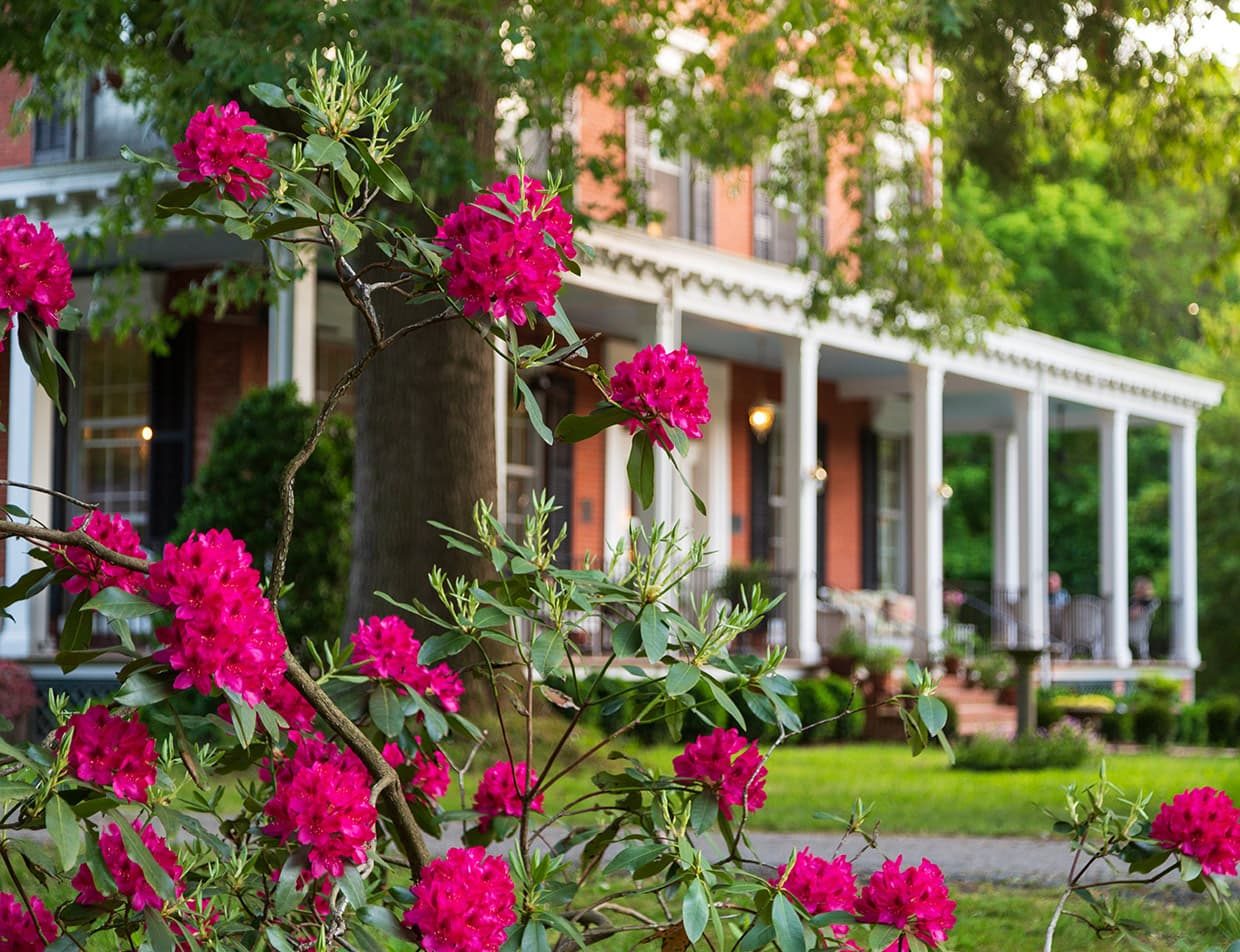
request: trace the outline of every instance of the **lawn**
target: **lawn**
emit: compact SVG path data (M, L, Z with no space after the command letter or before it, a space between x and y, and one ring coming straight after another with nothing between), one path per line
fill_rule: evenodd
M778 750L768 765L766 806L752 817L752 828L779 831L807 831L822 825L812 818L815 812L846 813L857 797L875 805L874 815L888 833L932 833L989 835L1041 835L1049 833L1049 823L1039 806L1060 807L1063 787L1070 783L1086 784L1097 778L1098 761L1074 769L991 773L970 772L951 768L942 752L930 751L915 759L900 745L864 745L796 747ZM1172 757L1158 753L1107 755L1108 776L1128 792L1150 791L1163 800L1189 786L1211 785L1240 796L1240 759L1217 756ZM679 748L661 747L632 751L642 759L667 771ZM551 798L554 803L588 788L590 767L571 778Z

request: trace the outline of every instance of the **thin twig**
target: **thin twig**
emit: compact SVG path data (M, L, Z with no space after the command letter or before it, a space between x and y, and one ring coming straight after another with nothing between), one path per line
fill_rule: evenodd
M16 488L24 489L62 499L84 510L92 511L100 509L100 504L87 502L60 491L18 481L6 479L0 479L0 486L10 486Z
M20 523L7 519L0 519L0 539L14 536L58 546L74 546L83 548L104 561L114 565L140 572L149 572L150 561L144 559L119 553L103 545L81 530L58 530L32 524Z

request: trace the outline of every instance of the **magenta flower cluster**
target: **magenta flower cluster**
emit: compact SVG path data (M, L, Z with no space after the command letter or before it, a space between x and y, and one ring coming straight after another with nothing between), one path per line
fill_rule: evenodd
M624 422L631 434L644 429L653 443L671 453L674 446L666 427L674 427L683 431L688 438L699 440L702 436L700 426L710 421L709 392L699 363L684 345L668 353L660 343L638 350L631 361L617 363L611 381L611 401L635 415Z
M114 822L99 836L99 846L105 867L115 883L117 892L128 900L133 910L140 911L146 908L163 909L164 901L149 882L138 863L130 858L124 845L120 828ZM157 863L172 879L177 897L183 895L182 869L175 854L152 825L142 826L138 820L133 820L131 824ZM99 891L88 865L82 864L72 880L73 887L78 890L77 903L84 905L96 905L106 901L106 896Z
M857 886L851 865L846 857L842 856L829 860L816 856L807 847L796 854L790 873L786 864L781 865L771 883L775 884L783 879L783 890L800 902L810 916L836 911L852 913L856 910ZM848 932L847 924L836 924L831 927L837 939L845 937Z
M73 297L72 276L67 253L51 227L45 222L36 226L20 214L0 219L0 311L9 312L5 333L12 327L15 316L21 312L53 329L59 326L59 315ZM4 346L3 336L0 336L0 351Z
M481 847L450 849L444 857L434 860L423 869L421 879L412 889L415 906L405 912L403 923L420 932L422 948L429 952L496 952L505 942L507 929L516 922L514 887L507 864L501 857L491 856Z
M131 594L141 592L145 583L144 573L108 563L81 546L56 546L55 550L55 567L59 569L70 568L75 574L64 582L65 589L74 594L88 590L93 596L106 587L118 587ZM142 559L145 555L138 532L128 520L121 515L96 512L75 517L70 526L71 530L83 529L88 536L107 548L124 555Z
M447 292L461 301L465 316L486 315L496 321L507 319L518 326L527 323L526 306L530 304L546 317L555 313L555 300L561 286L562 258L576 257L571 218L558 196L548 196L540 182L531 178L511 175L445 217L436 235L436 241L450 253L442 264L448 275Z
M389 679L411 688L420 695L436 698L443 709L450 712L459 711L459 699L465 690L461 679L449 665L442 663L430 668L417 662L421 644L410 627L396 616L372 617L367 621L359 621L359 626L352 636L354 651L353 660L360 663L360 673L368 677Z
M135 715L129 718L114 715L105 706L95 706L82 713L73 715L57 733L58 739L71 729L73 733L68 752L68 768L78 779L103 786L110 786L119 798L146 803L149 788L156 780L156 754L154 741L145 725Z
M720 810L725 818L731 819L733 806L743 806L747 812L754 812L765 804L765 780L767 772L756 744L741 736L735 728L717 728L711 733L700 737L686 745L683 753L675 758L672 765L676 776L681 779L702 781L715 792Z
M38 895L30 895L30 911L18 896L8 893L0 893L0 948L8 952L43 952L51 942L59 937L59 930L52 915Z
M539 777L526 762L499 761L485 771L475 795L472 808L482 816L479 825L482 830L489 829L491 820L499 816L519 817L522 813L523 797L539 783ZM531 798L529 807L532 812L543 812L544 798L540 792Z
M1198 860L1205 875L1237 876L1237 862L1240 858L1240 812L1226 792L1208 787L1187 790L1175 796L1170 804L1163 804L1152 824L1150 834L1163 848Z
M856 913L860 922L888 925L903 930L933 949L945 941L956 921L954 913L956 903L951 899L941 871L937 865L924 858L920 865L901 869L902 856L882 864L862 890L856 904ZM907 945L898 940L884 952L901 952Z
M263 832L282 840L292 839L308 849L309 871L314 878L325 876L341 877L346 863L360 865L365 861L367 850L374 840L377 811L370 799L370 780L368 770L352 751L346 751L318 736L298 737L293 755L282 760L274 769L275 792L264 808L270 820Z
M265 162L268 152L267 140L261 132L245 131L256 124L254 118L233 100L222 107L212 104L192 117L187 127L184 140L172 147L180 169L178 179L188 183L211 181L239 203L263 197L269 191L265 181L273 172Z
M283 656L287 646L270 605L259 587L260 577L243 542L234 538L228 530L210 530L204 533L195 532L181 545L166 544L162 560L150 566L149 593L152 601L173 611L173 623L156 630L156 637L165 646L153 656L178 672L174 685L178 689L193 687L207 695L216 687L231 690L252 706L277 689L286 667Z
M402 772L409 774L404 790L406 798L411 801L420 798L429 804L443 797L451 786L451 768L446 756L437 749L428 755L420 748L408 759L397 743L389 742L382 748L382 756L395 769L400 771L407 766L413 770Z

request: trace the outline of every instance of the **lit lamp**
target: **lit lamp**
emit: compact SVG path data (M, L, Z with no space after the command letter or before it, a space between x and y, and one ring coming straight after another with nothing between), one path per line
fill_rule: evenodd
M760 442L764 442L772 429L775 418L775 409L772 404L765 402L759 402L750 407L748 413L748 421L755 438Z
M820 460L810 471L811 478L821 485L827 481L828 477L828 471L823 463Z
M937 487L936 492L939 497L945 501L949 500L953 497L954 490L948 483L944 482Z
M148 425L144 425L140 431L140 438L145 442L150 442L153 438L153 429Z

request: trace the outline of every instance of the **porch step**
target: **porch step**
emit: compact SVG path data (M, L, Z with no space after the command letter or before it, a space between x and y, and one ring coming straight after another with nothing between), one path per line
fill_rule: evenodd
M958 724L957 731L960 736L971 736L982 733L1009 736L1014 736L1017 723L1016 707L997 703L994 691L970 686L954 675L944 675L939 684L937 694L952 704L956 711Z

